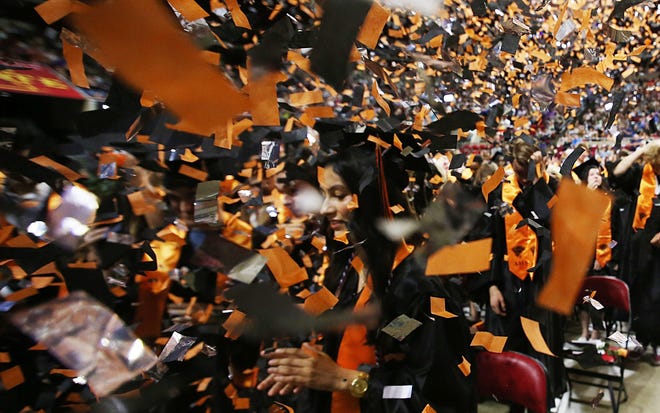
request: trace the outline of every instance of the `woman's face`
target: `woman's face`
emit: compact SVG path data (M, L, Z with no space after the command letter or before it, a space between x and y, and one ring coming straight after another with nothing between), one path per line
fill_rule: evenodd
M600 187L600 186L602 182L602 177L598 168L591 168L589 171L587 179L587 184L589 188L595 188L593 189Z
M320 185L324 200L320 211L328 220L330 226L335 233L347 230L351 214L350 205L353 199L353 194L340 176L336 173L332 167L325 168L323 179Z

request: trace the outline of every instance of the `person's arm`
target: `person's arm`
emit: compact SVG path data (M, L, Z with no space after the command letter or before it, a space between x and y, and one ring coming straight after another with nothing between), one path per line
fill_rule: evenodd
M616 166L613 171L614 176L620 176L626 173L636 161L640 159L644 154L652 148L660 145L660 140L654 140L644 145L639 147L632 153L623 158Z
M260 390L268 391L268 396L284 395L298 392L305 387L317 390L333 392L341 391L346 392L351 392L351 385L356 378L364 376L362 372L341 367L325 353L306 342L301 348L279 348L270 353L261 353L268 361L268 376L256 387Z

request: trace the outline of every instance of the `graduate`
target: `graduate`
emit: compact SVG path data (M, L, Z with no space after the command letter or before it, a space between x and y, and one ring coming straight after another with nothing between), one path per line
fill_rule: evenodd
M658 198L660 191L658 176L660 172L660 140L652 140L625 157L613 168L613 181L633 199L634 211L631 224L633 232L629 257L631 300L633 315L632 329L636 334L638 341L645 347L651 346L652 351L650 362L655 366L660 365L660 315L658 311L660 304L660 211Z
M376 228L377 218L385 215L389 206L383 204L383 196L389 196L390 202L396 203L402 192L396 186L406 182L392 173L396 166L386 163L383 171L375 167L378 153L351 148L328 160L319 177L320 186L324 196L322 209L332 242L331 261L324 283L340 300L334 309L375 310L381 315L373 325L351 325L339 334L327 334L321 349L305 343L302 348L281 348L263 355L269 360L268 377L258 385L271 396L302 392L310 388L310 406L302 407L299 411L331 412L421 412L427 404L439 411L458 412L476 412L473 375L466 374L459 366L472 359L468 325L460 310L438 279L424 276L424 270L410 255L414 246L388 241ZM450 319L429 316L430 297L444 298L447 310L458 316ZM387 170L387 184L378 174Z
M546 176L542 153L530 139L519 138L512 142L512 174L494 191L489 196L489 205L499 212L492 215L493 245L493 258L490 277L489 303L486 307L486 329L494 334L508 337L507 346L509 350L519 351L537 357L548 369L550 385L549 398L558 397L565 391L565 385L562 360L534 352L523 331L520 316L539 321L542 333L553 353L560 354L563 341L562 323L559 316L536 306L536 298L549 276L552 247L549 228L550 211L546 203L553 197L556 181ZM519 406L513 406L511 411L521 411Z

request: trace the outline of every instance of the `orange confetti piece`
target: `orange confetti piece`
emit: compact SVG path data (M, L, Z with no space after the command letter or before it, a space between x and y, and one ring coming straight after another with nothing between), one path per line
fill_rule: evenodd
M208 16L208 13L193 0L168 0L168 3L173 7L180 13L182 14L184 18L190 22L204 18Z
M194 168L188 165L182 164L178 171L180 174L185 175L202 182L208 178L208 173L204 171Z
M540 326L538 322L521 316L521 323L526 336L532 346L537 352L548 355L556 357L549 348L545 340L540 331Z
M41 4L40 4L34 8L35 10L47 24L51 24L61 19L69 14L73 11L73 4L72 0L49 0Z
M264 126L280 126L279 106L277 100L277 93L276 84L286 79L285 75L279 72L271 72L256 78L251 76L252 70L250 72L248 87L250 98L251 111L253 124Z
M462 360L462 361L458 366L459 370L460 369L464 376L469 376L471 372L471 365L463 355Z
M438 297L430 297L431 313L438 316L445 318L454 318L458 316L446 310L445 303L445 299Z
M8 296L4 297L6 301L17 302L29 297L33 296L38 294L38 290L36 288L32 287L28 287L26 288L25 288L8 295Z
M185 35L156 0L144 0L137 3L130 0L117 0L100 4L74 16L74 22L87 38L101 49L105 60L115 68L115 73L130 85L139 90L151 90L181 121L171 128L201 135L208 136L225 127L227 119L248 109L248 98L237 91L229 81L216 69L206 63L190 39Z
M34 276L30 278L31 284L31 286L35 288L35 289L39 289L44 288L48 286L54 281L55 277L49 276L44 276L38 277L40 276L34 277Z
M388 117L390 116L391 112L390 106L389 105L382 96L378 87L377 82L378 81L374 80L372 86L372 94L378 105L384 110Z
M427 404L424 408L421 413L437 413L436 410L429 405Z
M180 156L181 160L192 163L196 162L199 158L189 149L191 148L186 148L183 155Z
M306 108L304 114L311 118L334 118L335 116L334 109L329 106L312 106Z
M496 336L488 332L482 331L477 331L474 336L470 345L473 347L480 346L486 349L487 351L495 353L501 353L505 346L508 337L500 336Z
M0 382L2 383L4 391L10 390L16 387L24 382L24 377L21 369L19 366L15 366L8 369L0 372Z
M247 317L246 314L241 312L235 309L223 324L222 327L226 330L225 337L235 340L239 338L242 332L245 327Z
M554 246L552 270L547 283L539 295L537 303L541 306L562 314L568 315L572 313L575 301L579 295L582 283L592 261L593 247L596 243L602 216L608 205L608 197L601 192L591 190L568 179L563 179L557 192L557 200L552 211L551 232Z
M370 135L367 140L376 144L384 148L385 149L387 149L391 147L391 145L383 140L375 136L371 135Z
M590 67L579 67L570 72L564 72L561 77L561 82L559 88L559 92L564 92L576 87L581 87L587 84L593 83L598 85L609 91L613 85L614 79L610 78L602 73Z
M84 88L91 88L85 72L83 62L83 52L81 48L75 46L63 37L61 37L63 50L63 55L68 67L71 80L75 85Z
M398 204L397 205L391 206L390 209L394 214L398 214L406 210L402 206Z
M358 34L356 40L363 44L370 49L375 49L378 43L378 41L385 25L389 19L390 13L376 2L373 2L371 7L365 18Z
M228 8L231 13L232 18L236 26L251 30L251 26L246 16L242 11L239 6L237 0L224 0Z
M137 191L127 195L127 198L131 206L133 213L137 216L141 216L156 211L156 206L152 204L148 203L144 195L143 191Z
M494 190L498 187L504 178L505 172L504 168L500 166L486 182L482 186L482 193L486 201L488 201L488 195Z
M259 253L269 259L266 263L278 283L282 288L286 288L308 279L307 272L297 264L285 250L279 247L274 248L257 250Z
M581 107L580 98L580 93L574 93L558 92L555 97L555 103L569 107Z
M323 92L319 89L309 91L289 94L289 102L292 106L297 107L314 104L320 103L324 102L323 97Z
M480 240L454 245L445 246L430 256L427 261L426 272L426 276L448 275L466 273L472 273L484 271L490 268L492 237Z
M57 162L46 156L42 155L29 160L39 165L53 169L64 176L67 179L73 182L75 182L83 176L69 168Z
M313 315L319 315L328 310L332 308L338 302L338 298L333 294L324 286L322 289L311 295L306 298L304 302L303 309L307 312Z

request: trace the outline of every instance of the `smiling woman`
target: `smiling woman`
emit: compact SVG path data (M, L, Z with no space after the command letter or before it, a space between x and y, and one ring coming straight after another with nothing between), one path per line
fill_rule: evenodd
M340 300L331 312L346 310L372 315L369 322L349 326L340 332L324 334L320 347L307 343L300 348L282 348L263 354L269 361L268 377L258 385L270 395L310 392L296 411L331 412L421 412L428 404L439 411L454 412L475 412L476 408L472 377L467 366L472 359L469 344L469 329L461 311L437 278L424 276L424 270L411 255L415 247L404 242L391 243L376 229L376 221L388 215L390 205L404 204L402 190L409 178L400 167L384 157L376 150L348 148L329 160L323 168L319 168L319 183L325 199L321 210L327 224L330 265L325 275L324 284ZM447 310L458 315L453 318L433 317L430 311L431 297L444 298Z

